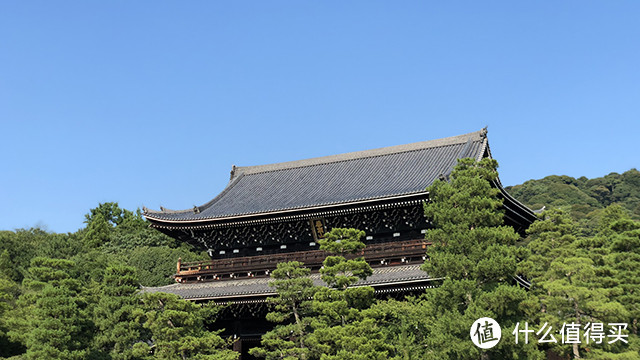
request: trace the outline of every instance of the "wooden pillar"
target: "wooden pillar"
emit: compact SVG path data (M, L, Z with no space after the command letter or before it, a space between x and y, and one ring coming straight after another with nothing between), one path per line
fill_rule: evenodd
M242 342L241 338L238 337L233 344L232 350L240 354L238 360L242 360Z

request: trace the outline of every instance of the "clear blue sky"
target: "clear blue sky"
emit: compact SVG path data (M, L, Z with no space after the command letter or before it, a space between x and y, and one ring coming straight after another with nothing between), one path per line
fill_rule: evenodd
M503 184L512 185L554 174L595 177L640 166L640 2L634 1L240 1L6 1L0 13L0 229L10 230L38 225L55 232L72 232L84 226L83 215L100 202L115 201L132 210L138 207L184 209L209 201L226 186L232 163L240 166L271 163L407 143L473 132L488 124L491 150L500 163Z

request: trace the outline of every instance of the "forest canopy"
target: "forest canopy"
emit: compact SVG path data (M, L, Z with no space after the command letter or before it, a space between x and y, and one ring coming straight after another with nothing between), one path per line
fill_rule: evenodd
M563 210L575 220L589 227L588 222L599 218L604 208L613 204L617 204L625 208L634 219L640 219L640 171L632 169L621 174L611 173L605 176L591 179L584 177L575 178L564 175L553 175L537 180L530 180L520 185L511 186L504 188L514 197L534 210L544 207L549 208L558 208Z
M362 259L348 260L341 256L347 243L360 250L364 233L354 229L335 229L320 246L335 254L326 259L321 275L327 287L310 286L309 271L300 263L281 264L273 273L272 284L279 295L272 299L273 310L266 319L274 322L274 330L267 333L252 354L269 359L426 359L545 358L547 351L565 357L600 358L640 358L638 339L640 292L640 174L636 169L592 179L552 176L507 188L509 193L533 209L546 208L524 238L502 224L501 199L489 183L497 176L495 160L485 159L479 162L461 160L448 181L437 180L428 190L433 198L424 211L436 226L425 235L434 245L428 249L423 269L444 279L439 287L404 301L374 298L372 287L351 288L351 284L370 275L372 271ZM238 354L229 350L234 339L224 339L215 321L219 306L200 306L168 294L141 292L142 287L172 284L176 260L193 261L208 259L207 254L152 229L139 210L122 209L116 202L100 204L85 215L85 227L73 233L59 234L36 228L0 232L0 358L31 359L236 359ZM564 321L628 323L629 344L618 343L599 346L544 344L513 345L513 338L491 350L479 350L468 340L470 323L481 316L489 316L512 328L521 320L536 328L548 323L557 329ZM532 285L528 292L511 281L514 275L524 276Z

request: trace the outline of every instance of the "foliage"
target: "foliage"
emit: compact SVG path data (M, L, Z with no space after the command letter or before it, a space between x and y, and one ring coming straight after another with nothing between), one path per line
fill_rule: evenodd
M375 319L361 315L361 319L348 323L331 327L323 327L315 329L313 336L317 342L316 347L316 353L320 353L320 359L325 360L339 360L343 359L354 360L367 360L371 359L382 360L390 359L390 353L392 352L393 346L385 341L385 337Z
M405 360L420 360L425 358L425 346L427 334L428 334L427 325L432 322L430 304L423 299L408 298L403 301L391 299L384 301L379 301L373 305L370 309L365 310L363 314L365 318L375 319L379 327L385 343L391 345L389 353L389 357Z
M84 237L83 241L86 248L91 249L96 248L103 244L108 242L111 234L112 228L105 218L101 213L97 213L88 224L88 225L84 233Z
M273 311L267 314L267 320L278 323L284 323L277 326L262 338L262 347L252 349L251 354L258 357L262 357L268 360L275 359L309 359L309 347L307 343L310 330L311 300L318 287L313 285L313 281L309 278L310 270L304 267L300 262L293 261L278 264L277 269L272 272L271 277L273 281L268 284L276 289L277 296L268 300L273 304Z
M14 341L21 342L26 348L26 359L82 359L88 356L88 344L92 333L91 325L86 308L87 304L81 293L81 284L70 276L70 271L75 264L68 260L37 257L32 260L27 276L23 282L24 292L20 297L18 301L19 310L13 320L9 334Z
M220 337L218 331L208 331L205 327L205 319L212 316L217 308L201 306L192 302L182 300L175 295L163 293L145 293L142 298L146 314L146 320L143 327L152 333L151 344L144 342L137 343L133 348L134 354L144 359L156 359L233 360L237 359L239 354L228 349L231 342Z
M502 326L507 328L514 327L516 322L526 314L523 305L527 303L527 293L521 288L510 285L512 276L516 274L517 258L527 255L514 245L519 238L512 228L502 225L501 201L498 197L498 190L491 187L491 182L497 179L497 161L486 158L478 162L471 159L461 159L450 176L450 182L437 180L428 189L430 200L425 206L425 215L432 221L434 228L427 232L426 239L433 243L427 250L427 259L422 268L434 278L444 278L441 286L426 293L423 298L428 303L427 316L431 320L426 327L424 358L455 359L472 359L489 356L500 358L527 357L539 359L542 355L532 346L514 346L514 341L502 341L494 348L482 351L469 341L461 342L456 339L467 339L472 323L477 319L484 316L493 318Z
M12 280L13 270L9 268L10 264L8 256L8 251L4 250L0 255L0 357L7 357L22 353L24 350L19 343L13 342L9 339L8 333L10 326L6 323L7 316L16 305L16 301L20 294L20 289L18 284Z
M348 260L343 256L350 254L354 254L364 249L365 245L361 240L365 235L364 231L353 229L335 228L326 233L324 238L319 240L320 249L337 255L335 256L329 256L323 261L323 265L320 271L322 280L330 287L343 290L361 279L365 279L372 274L372 269L362 257Z
M634 258L627 248L620 249L615 246L616 229L626 231L640 226L627 218L621 207L614 206L604 209L599 234L591 237L582 237L573 220L561 211L551 210L543 213L542 219L530 226L528 247L532 255L528 260L520 264L521 271L531 279L533 286L531 292L535 302L531 303L539 310L531 315L539 327L546 323L556 329L561 329L563 324L618 323L626 321L633 326L633 299L627 298L639 290L638 284L624 260ZM572 344L553 343L546 346L562 356L584 357L615 358L629 351L629 347L620 342L612 345L604 343L595 347L583 342ZM625 246L633 247L632 243L624 239Z
M365 232L355 229L335 228L325 234L324 238L319 240L320 249L333 254L326 257L320 270L321 278L327 286L319 289L314 296L312 307L316 315L312 322L314 345L314 352L322 359L373 359L388 358L388 346L383 341L383 335L375 322L371 319L365 318L363 311L367 309L374 303L374 291L372 287L351 287L359 280L363 280L372 274L373 270L362 256L346 259L361 254L366 245L360 240L365 236Z
M0 357L23 354L27 358L84 358L135 359L148 358L148 354L136 355L145 340L151 341L151 330L143 326L148 319L137 292L140 284L150 286L164 285L172 282L171 276L175 271L175 262L180 257L188 261L202 259L203 255L150 228L138 209L134 212L119 208L118 203L105 203L90 211L86 216L87 227L74 233L56 234L35 228L0 232ZM217 339L211 336L208 344L213 345Z
M613 269L613 276L616 281L616 289L611 294L615 300L621 304L625 304L625 308L629 314L627 319L633 333L637 335L640 321L640 274L633 270L640 269L640 222L632 221L626 214L622 214L617 218L613 218L603 230L604 231L608 230L612 231L609 242L611 251L605 260Z
M132 216L134 214L130 211L125 209L120 208L117 202L109 202L105 203L100 203L97 208L91 209L89 213L85 215L85 222L90 227L93 222L98 221L103 221L107 222L109 226L115 226L119 225L128 217Z
M324 238L319 240L320 249L334 254L326 258L320 271L321 279L326 283L327 287L314 286L309 276L311 271L303 267L303 263L293 262L279 264L277 269L272 274L273 281L269 284L277 289L278 296L270 301L275 305L274 310L267 315L267 320L282 323L262 337L262 347L250 350L252 355L269 359L387 359L391 347L384 342L384 337L374 319L362 316L362 311L373 304L373 287L349 287L359 280L371 275L372 269L362 257L346 259L363 250L365 246L361 241L365 233L355 229L335 228L325 234Z
M199 254L189 250L186 246L178 248L171 248L163 246L154 247L148 246L142 246L129 251L120 253L119 256L122 261L128 265L136 268L138 278L142 286L158 286L167 285L175 282L171 277L176 271L176 262L180 257L184 261L193 261L204 260L206 254Z
M138 282L134 268L123 266L110 266L105 271L104 277L99 289L100 297L93 310L94 323L97 331L93 339L93 346L98 352L114 360L123 359L140 359L135 351L137 343L150 339L151 334L143 327L145 316L140 297L136 294L138 290Z
M49 233L40 229L34 228L28 230L22 229L14 232L8 231L0 232L0 252L7 251L12 270L11 278L19 282L25 277L27 270L32 259L37 256L43 257L63 259L69 259L78 254L83 253L83 247L76 234L61 234Z
M591 179L585 177L575 178L568 176L550 176L537 180L529 180L523 184L505 188L509 193L533 209L545 208L558 208L564 210L570 217L579 222L581 232L586 235L595 235L595 230L603 209L611 204L619 204L628 211L633 219L640 219L640 171L632 169L621 174L611 173L603 177Z

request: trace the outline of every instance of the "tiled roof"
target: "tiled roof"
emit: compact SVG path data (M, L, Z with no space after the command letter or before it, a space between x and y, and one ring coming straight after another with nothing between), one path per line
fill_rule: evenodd
M269 278L247 278L243 279L215 281L198 283L174 284L162 287L144 288L144 292L162 292L175 294L183 298L195 300L202 299L212 300L221 299L229 300L234 298L243 299L254 297L275 295L274 288L268 286ZM356 282L355 286L371 286L411 284L411 283L429 281L429 277L424 271L420 270L420 264L413 265L392 266L386 267L374 268L373 274L363 281ZM318 272L310 275L315 285L323 285Z
M145 209L145 216L151 220L171 222L185 222L212 219L217 219L298 209L304 209L392 197L422 192L441 175L450 173L458 158L471 157L479 159L484 153L486 146L486 129L477 132L441 139L324 157L275 164L234 168L230 182L220 194L208 203L193 209L178 211L154 211Z

